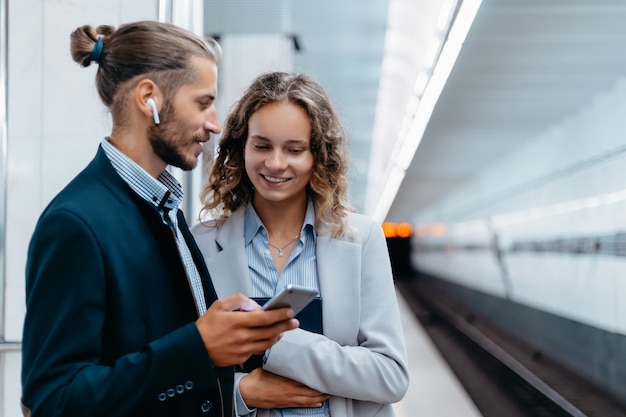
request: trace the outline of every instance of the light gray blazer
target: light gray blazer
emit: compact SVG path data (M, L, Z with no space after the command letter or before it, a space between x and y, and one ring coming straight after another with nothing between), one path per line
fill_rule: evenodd
M409 384L406 350L386 243L381 226L364 216L349 212L350 229L342 239L333 239L324 234L318 234L316 251L318 272L323 309L323 336L300 329L286 332L281 340L272 348L264 369L300 382L319 391L331 394L330 407L332 417L345 417L394 416L391 404L402 399ZM236 293L251 294L251 286L244 240L244 208L239 208L218 228L197 224L191 230L203 254L218 296L225 297ZM265 410L258 410L258 417L268 415Z

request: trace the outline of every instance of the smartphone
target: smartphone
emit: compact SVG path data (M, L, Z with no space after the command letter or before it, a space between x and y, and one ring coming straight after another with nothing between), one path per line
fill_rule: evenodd
M313 300L318 294L316 290L292 284L287 284L283 289L262 306L262 310L268 310L289 307L294 310L294 315L298 314L301 310Z

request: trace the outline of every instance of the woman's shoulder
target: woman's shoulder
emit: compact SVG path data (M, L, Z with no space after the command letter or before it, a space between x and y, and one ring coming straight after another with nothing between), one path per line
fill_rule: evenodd
M190 230L197 245L205 256L211 255L214 251L216 247L216 243L218 227L218 222L215 220L203 220L193 225Z
M210 244L211 242L226 245L233 243L236 236L243 236L244 219L241 210L237 210L227 217L211 218L206 218L202 219L190 228L192 234L198 244L202 246Z
M362 214L354 212L347 212L347 225L342 240L352 242L361 242L369 237L373 228L377 227L377 223L371 218Z
M368 230L376 223L373 219L363 214L355 212L347 212L348 220L349 225L356 228L360 230Z
M211 238L215 234L219 227L221 222L212 218L211 220L201 220L193 225L190 229L192 234L196 240L201 239L207 239Z

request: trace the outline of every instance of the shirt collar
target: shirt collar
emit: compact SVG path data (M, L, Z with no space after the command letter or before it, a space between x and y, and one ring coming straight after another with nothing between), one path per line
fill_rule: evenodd
M183 197L183 193L182 186L174 176L165 169L156 179L126 155L110 143L108 136L102 142L102 148L120 177L142 198L161 210L164 208L170 210L176 211L180 205Z
M256 211L251 203L248 203L245 209L244 232L244 237L246 246L248 246L259 231L262 230L266 234L264 225L261 220Z
M244 232L244 237L246 246L250 244L254 237L261 231L267 236L267 231L256 211L251 203L248 203L245 209ZM309 199L307 205L302 231L306 234L310 234L315 242L316 237L315 228L314 229L315 216L314 207L311 199Z

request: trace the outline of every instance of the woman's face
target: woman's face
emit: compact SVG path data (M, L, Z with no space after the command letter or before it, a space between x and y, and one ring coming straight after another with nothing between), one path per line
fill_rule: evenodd
M254 187L254 204L271 203L282 203L286 202L301 203L306 200L306 187L312 177L314 158L311 149L310 137L311 133L311 122L305 111L298 106L289 102L273 102L262 107L251 115L248 124L248 135L244 149L245 169Z

